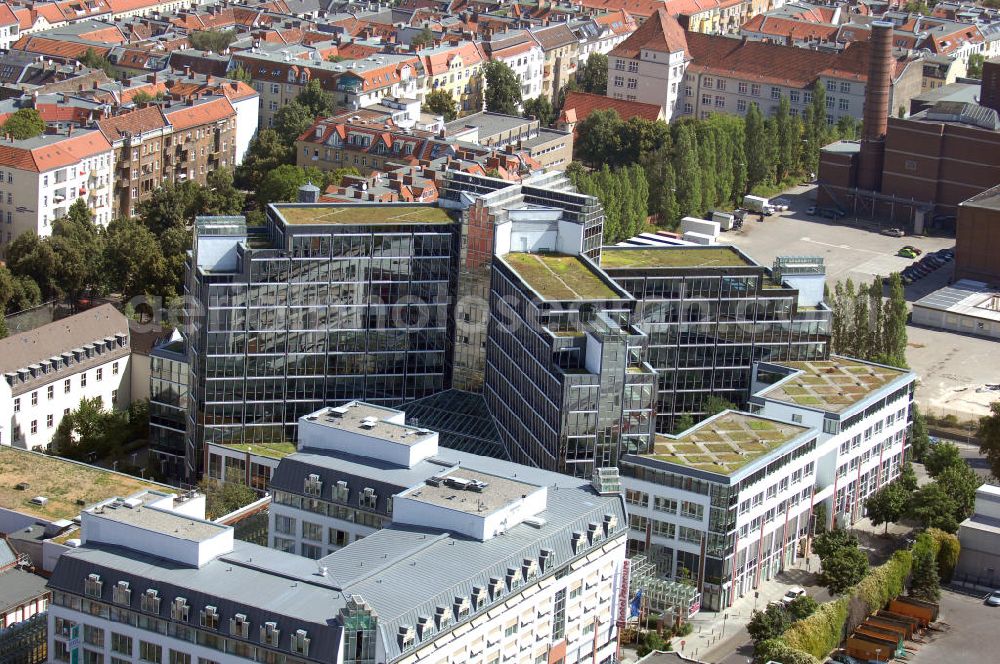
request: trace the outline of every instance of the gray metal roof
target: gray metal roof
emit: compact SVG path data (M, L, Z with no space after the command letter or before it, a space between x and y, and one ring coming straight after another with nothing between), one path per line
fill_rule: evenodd
M46 579L21 569L12 569L0 574L0 614L25 602L47 594Z

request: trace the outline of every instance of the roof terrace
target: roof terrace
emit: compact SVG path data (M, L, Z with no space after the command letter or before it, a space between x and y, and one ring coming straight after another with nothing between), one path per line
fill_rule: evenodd
M571 301L605 299L621 299L622 297L612 289L608 283L577 256L543 253L510 253L501 258L520 278L538 293L545 301Z
M807 432L809 428L734 411L726 411L721 414L700 423L677 437L660 435L656 437L653 453L648 456L658 460L717 474L730 475L750 463Z
M353 225L382 224L449 224L454 222L445 209L432 205L392 204L275 204L271 206L282 221L291 225L325 225L330 224Z
M758 393L760 397L811 407L834 413L842 412L874 392L908 373L904 370L841 357L825 361L782 362L781 365L800 372L779 384Z

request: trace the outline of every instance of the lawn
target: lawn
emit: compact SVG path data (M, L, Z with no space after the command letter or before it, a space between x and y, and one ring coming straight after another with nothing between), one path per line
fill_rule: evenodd
M618 299L619 297L604 280L595 273L577 256L547 254L509 253L503 258L521 278L545 300L568 301L602 299Z

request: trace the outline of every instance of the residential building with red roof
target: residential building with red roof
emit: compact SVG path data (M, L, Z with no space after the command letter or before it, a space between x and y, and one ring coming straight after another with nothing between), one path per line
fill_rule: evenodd
M662 107L655 104L611 98L601 95L575 91L567 93L560 116L556 123L557 127L566 131L574 132L578 124L586 120L594 111L611 109L616 111L621 118L626 121L636 117L651 121L664 120L664 111Z
M579 52L580 40L564 22L548 27L531 30L531 34L541 47L544 55L542 94L554 104L557 102L559 93L575 75L579 65Z
M5 51L9 49L12 43L18 39L20 35L20 23L10 6L6 3L0 3L0 49Z
M485 84L482 78L481 71L487 59L479 44L471 41L463 41L453 45L447 44L421 50L418 54L423 68L424 95L434 91L444 91L452 96L460 112L474 112L481 109Z
M21 234L30 231L39 236L51 235L53 222L67 213L69 207L78 199L84 199L91 211L97 224L106 226L112 219L112 194L114 163L112 147L101 132L93 129L78 129L71 126L58 131L52 127L40 136L24 140L15 140L0 136L0 216L4 222L0 226L0 253L4 253L11 242Z
M537 98L542 92L544 52L528 31L518 30L493 35L492 39L483 41L482 46L489 60L501 62L512 69L520 81L522 100Z

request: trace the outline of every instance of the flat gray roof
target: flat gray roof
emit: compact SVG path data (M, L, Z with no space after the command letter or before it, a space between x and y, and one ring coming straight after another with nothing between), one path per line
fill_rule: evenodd
M473 514L485 514L493 512L522 498L536 491L538 486L466 468L457 468L401 494L408 498L429 504Z
M200 542L215 536L228 528L208 521L191 518L178 513L144 506L129 507L122 504L117 506L109 505L95 508L91 513L95 516L120 523L131 524L159 533L186 540Z
M989 287L985 283L972 280L963 279L929 294L914 303L914 307L919 307L983 319L995 321L1000 321L1000 291Z
M331 429L348 430L400 444L409 446L432 437L434 432L418 427L384 421L386 417L399 415L399 411L359 402L351 402L342 406L327 408L313 420L308 415L306 419Z

